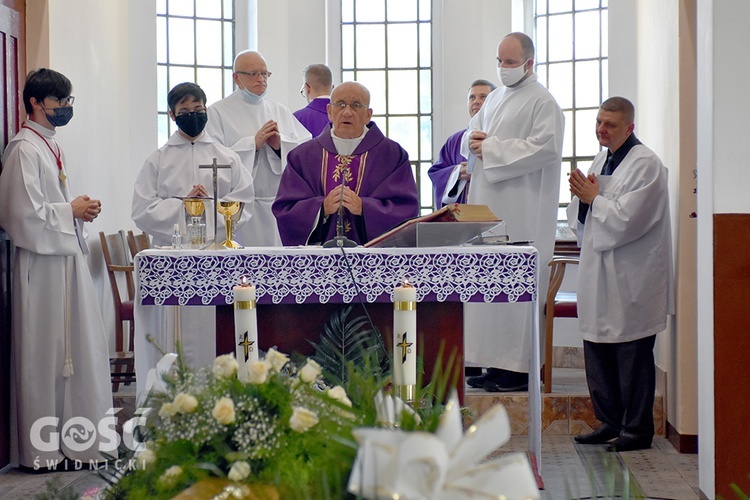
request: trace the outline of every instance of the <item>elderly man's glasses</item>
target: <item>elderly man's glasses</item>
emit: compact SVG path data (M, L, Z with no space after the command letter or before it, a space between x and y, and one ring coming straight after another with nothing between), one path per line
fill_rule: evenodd
M75 98L74 96L70 96L62 98L58 98L50 96L49 96L45 99L50 99L59 103L60 106L73 105Z
M352 108L352 110L357 111L363 110L368 108L368 106L357 102L351 103L347 103L343 101L339 101L335 102L332 102L331 105L336 108L343 110L348 106Z
M257 72L259 71L248 72L240 71L236 71L236 73L244 75L250 77L251 79L255 79L259 76L263 77L263 79L268 79L272 74L271 72L267 71L263 71Z

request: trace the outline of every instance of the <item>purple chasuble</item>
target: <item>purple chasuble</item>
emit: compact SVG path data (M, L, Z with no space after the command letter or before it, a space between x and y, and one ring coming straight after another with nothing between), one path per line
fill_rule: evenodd
M327 112L327 106L330 102L330 98L319 97L314 99L304 108L297 110L293 114L300 122L314 137L318 136L323 129L330 123Z
M344 185L359 195L363 175L366 165L367 151L360 155L345 156L343 155L331 155L328 151L323 150L322 170L321 175L323 182L323 189L326 196L333 190L341 190L341 186ZM356 240L356 232L354 226L355 221L353 216L343 209L342 226L342 234L350 239ZM334 223L339 224L338 219ZM337 213L334 217L338 217Z
M335 236L338 217L336 213L324 218L322 207L325 196L332 190L341 188L341 174L345 175L345 182L362 200L362 216L355 216L345 211L344 225L348 230L345 235L358 243L363 244L405 221L418 215L419 205L417 188L406 151L395 142L385 137L373 121L367 125L369 130L351 156L338 155L331 136L331 127L325 128L320 135L292 150L287 157L287 166L282 175L276 199L271 209L276 217L283 245L287 246L323 243Z
M461 139L466 130L461 130L449 137L440 151L438 161L432 165L428 171L428 175L433 183L434 189L435 208L439 208L443 206L442 199L446 188L446 184L455 166L467 160L460 154L461 146ZM468 181L463 192L456 202L460 203L466 203L469 190L469 184Z

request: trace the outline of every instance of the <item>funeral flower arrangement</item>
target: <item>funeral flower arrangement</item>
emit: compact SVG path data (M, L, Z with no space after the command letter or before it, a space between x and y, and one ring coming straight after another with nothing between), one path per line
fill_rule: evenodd
M109 492L108 498L171 498L195 483L210 477L227 478L230 482L273 486L284 497L341 497L356 453L351 431L364 421L362 414L355 409L342 386L327 387L322 381L320 366L310 358L295 364L287 355L271 349L263 359L250 363L244 373L238 373L238 365L233 355L217 357L212 367L193 372L180 365L177 355L165 356L161 363L162 376L154 382L147 410L135 432L142 444L131 462L136 469L125 474Z
M240 368L233 355L218 356L211 367L194 372L186 368L177 354L165 354L145 384L151 387L146 407L125 425L124 433L141 441L135 455L104 496L110 499L145 498L233 498L428 498L438 500L499 497L512 498L540 498L531 466L523 453L487 459L510 438L510 427L505 409L498 405L465 430L455 390L446 397L458 378L453 355L444 366L439 353L430 383L423 387L418 379L416 409L390 393L390 371L379 366L376 356L330 362L340 356L322 348L315 351L324 368L312 359L294 359L271 348L265 356Z

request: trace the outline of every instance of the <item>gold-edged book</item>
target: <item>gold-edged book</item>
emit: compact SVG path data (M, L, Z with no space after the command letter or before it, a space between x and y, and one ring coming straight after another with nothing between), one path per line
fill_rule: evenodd
M403 247L459 245L467 242L502 222L486 205L466 204L453 203L429 214L409 220L366 243L364 247Z

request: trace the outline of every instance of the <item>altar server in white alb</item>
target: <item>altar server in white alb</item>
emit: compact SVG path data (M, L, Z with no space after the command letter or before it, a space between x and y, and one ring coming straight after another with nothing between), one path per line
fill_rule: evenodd
M102 451L115 456L117 447L109 367L109 351L97 296L86 260L88 252L83 223L92 221L100 214L101 202L86 195L73 196L68 162L56 138L56 128L66 125L73 116L72 84L63 74L43 68L28 73L23 92L23 101L28 118L6 148L0 178L0 225L7 232L16 248L12 279L11 392L11 465L35 468L72 468L73 464L62 464L62 460L103 460ZM110 429L111 435L100 433L97 429Z
M174 225L179 224L184 229L184 205L181 197L213 197L213 170L198 167L212 164L215 158L218 165L229 165L229 169L217 169L217 199L245 202L245 207L238 223L239 227L251 220L254 194L251 176L244 168L238 155L215 141L204 129L208 116L206 110L206 94L197 84L188 82L176 85L167 96L170 118L176 122L178 129L163 146L149 156L136 179L132 205L132 217L137 227L151 236L155 246L171 246ZM183 353L188 364L197 369L211 363L215 356L215 312L213 307L193 307L185 306L178 309L153 307L139 309L136 319L136 379L139 390L144 387L148 369L154 367L160 356L158 350L146 342L146 334L151 334L162 349L169 351L174 349L175 337L182 338ZM213 238L213 202L205 199L207 238ZM220 213L217 219L219 242L225 238L224 219Z
M614 440L606 446L610 451L627 451L650 447L654 433L653 409L655 386L654 347L656 335L666 329L668 315L674 313L671 238L667 170L655 153L641 143L634 134L634 106L623 97L613 97L601 104L596 123L596 132L599 143L607 149L597 155L587 175L576 169L568 179L573 197L567 212L570 227L577 235L581 251L578 279L578 314L580 330L583 334L587 382L596 416L603 424L592 433L575 437L581 444L601 444Z
M564 123L562 111L548 90L539 83L534 72L534 44L524 33L510 33L499 43L497 56L498 76L505 88L499 88L488 96L481 109L472 119L462 141L462 154L468 158L470 154L477 156L469 189L468 203L488 205L495 214L507 223L507 231L511 241L527 241L539 251L539 280L538 297L545 297L549 273L548 263L552 256L555 241ZM464 310L465 358L467 363L491 368L483 375L467 380L471 386L495 392L527 390L531 339L531 308L529 304L481 304L467 303Z
M283 170L286 166L288 153L298 145L312 138L306 128L296 119L288 108L266 96L270 76L265 59L259 52L245 51L237 55L234 62L233 79L238 88L234 93L209 107L208 112L209 118L207 130L214 139L238 153L246 169L251 172L254 180L255 200L252 220L237 231L236 241L245 246L281 246L281 241L271 207L275 199Z

